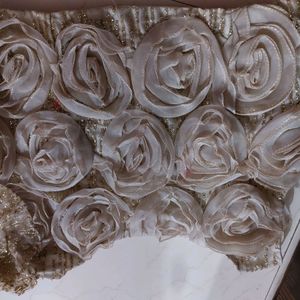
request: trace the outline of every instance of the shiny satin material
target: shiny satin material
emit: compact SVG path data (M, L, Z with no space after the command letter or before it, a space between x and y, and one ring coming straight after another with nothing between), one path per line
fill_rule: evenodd
M173 142L163 124L157 119L151 115L139 110L127 110L121 115L113 120L109 125L103 138L102 145L102 159L100 156L95 162L95 166L101 173L107 184L119 195L134 199L138 199L155 191L167 184L171 177L174 167L174 147Z
M294 25L289 18L280 11L270 7L254 5L247 8L237 10L232 14L233 24L233 33L229 39L225 42L223 49L224 56L229 70L230 77L236 88L236 97L232 103L231 98L227 98L221 103L227 108L236 114L245 115L254 115L269 111L279 105L286 100L291 92L295 82L296 71L300 71L300 37Z
M276 190L281 190L286 192L299 183L300 167L300 107L298 106L288 111L277 116L258 132L251 143L249 151L248 166L256 173L255 180L265 186L270 187Z
M209 202L204 212L202 225L204 237L207 245L216 251L230 255L243 256L251 256L258 255L267 246L273 245L277 241L282 241L285 231L289 224L288 219L288 211L284 208L284 204L268 195L257 188L248 184L233 184L233 185L220 191Z
M156 236L160 241L177 236L184 236L195 242L201 240L202 236L200 226L202 219L202 210L199 204L190 194L179 188L170 186L166 186L158 191L151 194L142 199L140 203L136 208L133 216L128 220L129 236L141 236L145 235Z
M114 194L105 189L99 188L94 189L83 189L65 198L60 204L55 212L52 222L51 230L54 239L60 248L67 252L75 254L84 259L90 258L93 253L97 248L102 247L106 248L112 245L114 241L123 237L125 232L125 220L130 216L131 211L127 204Z
M187 117L182 124L177 133L175 142L176 156L176 180L177 184L188 189L200 192L207 192L245 175L240 170L243 162L247 156L247 141L245 132L241 124L236 117L220 106L212 105L204 105L196 110Z
M273 266L274 252L280 258L280 245L289 228L290 220L284 196L299 183L300 168L299 159L299 85L299 52L300 38L296 26L300 21L294 16L292 21L284 8L255 5L235 10L204 10L197 8L129 7L92 9L85 12L36 13L0 10L0 117L0 184L0 212L0 260L13 262L5 268L1 263L0 287L20 293L35 284L38 277L60 277L73 267L90 258L98 248L107 248L123 237L154 235L161 241L177 236L183 236L197 243L204 243L212 249L230 256L243 271ZM12 270L17 276L9 278ZM243 267L243 261L250 263Z
M216 101L224 101L224 97L231 99L234 92L234 88L228 77L227 70L225 66L220 48L215 37L205 23L198 19L194 18L186 18L182 17L165 21L154 26L145 36L134 53L133 61L131 69L133 89L137 99L145 109L150 111L156 115L162 117L177 117L185 115L195 109L207 96L210 91Z
M40 109L47 99L52 83L52 79L53 75L49 65L57 63L57 57L56 53L48 44L44 37L30 26L16 19L9 19L4 21L0 22L0 98L0 115L7 118L21 118L29 113Z
M66 109L71 112L83 117L99 119L112 119L126 109L132 98L132 93L128 75L124 65L125 54L126 48L122 46L112 33L97 28L93 26L81 24L74 24L61 32L56 39L56 48L59 58L59 64L53 67L54 75L54 80L53 91Z
M79 126L72 118L65 114L49 111L43 111L30 114L19 123L16 129L16 139L18 156L16 170L25 185L33 190L48 191L58 191L65 190L75 185L87 175L91 168L93 161L93 153L91 145Z

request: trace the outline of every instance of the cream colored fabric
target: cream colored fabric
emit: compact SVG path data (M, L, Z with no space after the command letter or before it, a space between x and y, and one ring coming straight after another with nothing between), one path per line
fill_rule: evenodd
M205 23L198 19L192 18L179 17L179 18L164 21L152 27L151 29L145 36L134 53L132 67L132 80L134 92L137 99L144 108L161 117L178 117L186 114L197 108L206 97L211 92L215 101L224 101L224 96L229 102L235 89L229 80L228 75L218 43L214 35Z
M174 147L173 142L163 124L157 119L151 115L139 110L127 110L111 122L108 127L102 141L102 156L96 159L95 166L100 172L108 185L119 195L134 199L138 199L155 191L164 186L170 180L174 167Z
M18 125L16 129L16 138L18 155L16 171L22 179L25 185L34 190L48 191L56 191L65 190L73 186L85 177L92 167L93 159L92 147L77 123L72 118L65 114L49 111L44 111L31 114L22 120Z
M300 108L297 106L288 111L277 116L272 120L256 134L250 146L249 152L248 165L256 175L255 180L263 185L271 187L277 190L283 190L287 191L299 182L300 166L299 152L300 130Z
M233 24L233 33L229 39L225 42L223 50L224 56L228 66L230 77L236 88L236 98L234 102L230 102L231 98L226 98L223 103L228 109L237 114L246 115L259 114L270 110L282 103L290 94L294 86L297 67L300 61L300 40L299 35L294 25L287 16L273 8L258 6L251 6L251 7L238 10L232 14Z
M179 188L170 186L167 186L142 199L140 203L135 210L134 215L128 220L129 236L142 236L144 235L157 236L160 241L177 236L184 236L195 242L201 240L202 234L200 226L202 218L202 210L199 204L190 194Z
M221 106L211 105L204 105L193 112L184 120L177 133L175 142L176 156L176 172L178 185L199 192L206 192L214 189L217 187L244 176L243 172L247 173L247 170L243 170L243 162L247 157L247 150L248 146L245 131L237 118Z
M47 99L51 87L53 75L49 66L57 62L55 51L50 47L44 37L37 31L30 26L16 19L8 19L0 23L0 70L2 79L0 82L0 97L1 101L0 108L0 115L7 118L20 118L31 112L40 109Z
M204 237L208 246L217 251L222 253L239 256L248 256L258 255L267 246L273 245L277 241L282 241L286 229L289 225L288 221L288 212L284 208L284 203L271 198L271 196L255 187L248 184L234 184L218 193L210 200L205 210L203 217L203 231Z
M81 24L75 24L62 31L58 36L56 42L56 48L59 58L59 64L53 68L55 76L53 90L67 110L80 116L98 119L112 119L126 108L130 102L132 97L132 93L127 72L123 64L126 48L122 47L113 34L107 31L98 29L92 26Z
M227 255L244 271L273 266L273 257L280 257L280 246L290 226L289 213L284 198L299 182L300 169L299 158L299 55L300 37L296 28L299 20L286 4L282 7L256 5L234 10L162 7L107 7L85 11L43 13L0 10L0 116L0 184L2 209L0 216L0 259L9 257L11 264L6 266L17 275L12 279L7 277L6 268L0 275L0 287L20 293L35 284L38 277L60 277L73 267L90 258L98 248L107 248L122 237L154 235L161 241L177 236L183 236ZM244 260L250 263L246 266L241 265Z
M56 210L52 221L52 225L51 229L53 237L59 247L65 251L71 253L76 254L83 259L88 259L98 247L110 247L114 241L123 237L125 232L124 222L131 214L130 207L118 197L107 190L99 188L94 189L83 189L65 198Z

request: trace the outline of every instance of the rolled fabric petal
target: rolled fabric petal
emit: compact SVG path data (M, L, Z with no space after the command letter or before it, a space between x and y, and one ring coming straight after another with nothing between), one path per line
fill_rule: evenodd
M151 115L139 110L127 110L109 124L102 141L102 156L95 161L95 168L99 170L106 182L116 194L134 199L139 199L166 185L170 179L174 168L174 146L172 140L167 131L159 120Z
M161 241L177 236L182 236L187 237L193 241L199 241L202 237L201 225L202 219L202 210L200 205L190 194L179 188L170 186L166 186L142 199L136 208L133 215L129 220L129 236L141 236L145 235L156 236Z
M235 92L234 86L230 82L219 45L214 35L205 23L199 19L190 17L177 17L177 18L166 20L156 25L146 34L136 50L134 54L131 71L133 88L135 96L143 107L158 116L163 117L177 117L185 115L195 109L206 97L211 89L213 98L217 102L223 102L225 97L229 99L234 98Z
M205 240L208 246L214 250L229 255L244 256L248 256L258 255L266 247L282 241L286 230L289 225L289 214L282 201L275 199L271 199L270 196L254 186L247 184L235 184L222 190L211 199L209 201L204 211L203 218L202 228Z
M231 98L224 98L223 105L234 113L242 115L253 115L268 111L281 104L290 94L296 82L296 71L300 66L300 36L291 20L280 10L267 6L255 5L248 7L233 11L232 15L233 23L233 33L229 39L225 42L223 49L224 56L227 63L230 77L236 88L236 98L232 103Z
M276 190L287 191L299 182L300 170L300 111L299 107L293 107L292 109L279 115L274 118L256 134L251 143L248 156L247 164L250 172L252 171L255 175L255 180L261 184Z
M6 184L10 178L14 170L16 162L16 146L14 138L10 130L5 123L5 122L0 119L0 167L1 165L0 172L0 184Z
M0 22L0 115L7 118L21 118L34 111L39 110L47 99L52 83L52 72L49 65L57 63L57 56L54 50L48 44L44 37L37 31L28 25L16 19L9 19Z
M33 191L29 189L23 185L19 184L11 184L11 183L6 186L9 188L23 201L26 207L32 218L33 225L38 232L40 237L42 247L44 247L52 240L51 227L51 223L54 212L58 204L52 200L43 193L37 191Z
M125 222L131 213L129 206L117 196L105 189L98 188L92 189L83 189L66 197L59 205L55 212L52 222L51 230L54 239L58 246L64 251L78 255L81 259L85 260L90 258L97 248L106 248L112 245L114 241L125 237Z
M72 187L84 178L90 170L92 166L94 156L92 146L80 127L72 118L65 114L49 111L41 111L29 115L18 124L15 135L16 136L17 150L19 155L17 159L16 171L20 176L24 184L30 189L48 192L51 191L62 191Z
M59 33L56 42L56 47L59 57L59 64L52 67L55 74L53 89L54 92L64 107L69 111L83 117L106 120L111 119L126 109L132 98L132 94L129 77L123 63L125 49L111 32L97 28L91 25L79 24L73 24Z
M215 105L206 105L199 108L189 115L187 117L182 124L177 133L175 142L176 156L176 180L177 184L188 189L200 192L206 192L245 175L240 170L240 165L247 157L247 141L244 129L236 117L222 107Z

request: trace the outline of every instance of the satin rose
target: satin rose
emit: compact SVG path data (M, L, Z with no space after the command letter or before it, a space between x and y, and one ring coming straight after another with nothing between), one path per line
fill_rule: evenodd
M214 105L206 105L199 108L189 115L187 117L182 124L177 133L175 142L176 156L176 180L177 184L188 189L200 192L206 192L240 177L244 175L241 164L247 157L247 142L245 133L242 126L236 117L222 107Z
M146 34L136 50L134 54L131 71L133 88L135 96L143 107L158 116L163 117L178 117L187 114L196 108L206 97L211 89L213 99L222 103L224 97L230 99L234 93L234 88L228 78L227 69L224 63L222 54L218 43L214 35L205 23L199 19L190 17L178 17L176 18L164 21L156 25Z
M208 246L214 250L228 255L245 256L252 256L257 255L264 250L266 246L270 246L283 239L285 231L289 225L289 216L283 202L272 198L257 188L248 184L235 184L222 190L208 202L207 206L204 210L202 228L205 240Z
M0 167L1 165L0 172L0 184L6 184L10 178L14 170L16 161L16 147L14 138L10 130L4 122L4 121L0 120Z
M110 123L103 138L102 145L102 158L98 158L95 166L100 172L106 182L116 194L134 199L139 199L157 190L167 184L173 172L174 164L174 146L171 138L166 130L160 121L151 115L139 110L127 110L121 115Z
M16 19L10 19L0 22L0 115L7 118L21 118L29 113L40 109L46 100L52 84L52 72L49 65L57 63L57 57L55 52L40 33L28 25Z
M277 116L258 132L251 143L250 146L247 164L249 168L255 175L254 179L262 184L277 190L287 191L299 182L300 170L300 111L299 107L295 107L290 110Z
M290 94L295 84L297 63L299 64L300 50L300 36L291 20L287 16L277 9L266 6L253 5L249 7L234 11L232 14L233 24L233 33L229 39L225 42L223 50L224 56L228 66L230 76L232 81L236 87L236 98L233 102L231 98L224 98L223 105L234 113L242 115L253 115L268 111L281 104Z
M57 203L52 200L42 193L37 191L33 191L20 184L8 184L7 187L11 189L24 203L26 207L32 218L32 222L35 228L39 234L40 240L42 247L44 247L52 240L51 227L51 223L52 219Z
M111 119L126 109L132 98L132 93L129 78L124 66L124 48L112 33L95 27L90 25L80 24L75 24L68 27L59 33L56 42L56 47L59 57L59 64L53 68L55 75L53 87L54 92L64 107L69 111L83 117L106 120Z
M55 212L52 222L52 235L58 246L64 251L77 255L84 260L89 259L98 247L106 248L110 246L114 241L124 237L125 231L125 220L130 216L131 211L127 204L114 194L105 189L99 188L93 189L83 189L65 198L59 205Z
M17 161L16 171L20 176L24 184L31 189L48 192L53 191L62 191L74 186L87 175L92 166L94 156L92 146L80 127L72 118L65 114L49 111L43 111L30 114L19 123L16 129L16 136L17 150L19 155Z
M142 199L136 208L133 216L129 220L129 232L130 236L137 236L148 235L157 236L159 240L163 240L177 236L184 236L188 237L192 240L199 240L201 237L201 229L200 225L202 220L202 210L200 205L190 194L179 188L170 186L166 186Z

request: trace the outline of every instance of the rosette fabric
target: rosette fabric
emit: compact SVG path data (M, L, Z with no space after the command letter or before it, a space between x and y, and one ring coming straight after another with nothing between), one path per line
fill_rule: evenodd
M124 237L125 231L125 221L130 216L131 212L130 208L125 202L115 195L107 190L102 188L96 188L92 189L83 189L66 197L59 205L55 212L52 222L52 235L58 246L63 250L69 253L75 254L84 260L89 259L98 247L106 248L111 246L114 241Z

